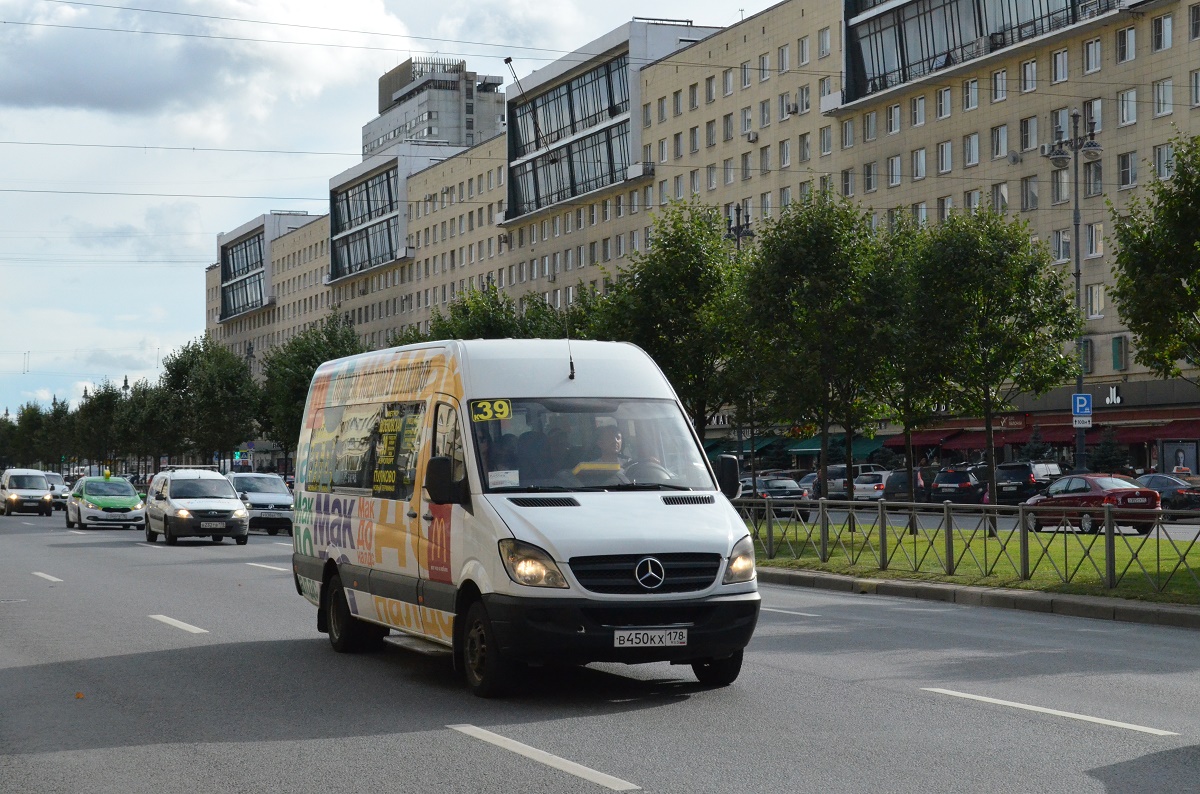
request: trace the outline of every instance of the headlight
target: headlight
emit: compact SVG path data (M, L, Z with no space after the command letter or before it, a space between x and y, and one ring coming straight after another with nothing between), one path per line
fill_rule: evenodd
M248 511L245 509L236 509L233 513L234 518L246 518L248 515Z
M508 574L513 581L519 584L536 587L568 588L565 578L549 554L537 546L513 539L499 540L499 551Z
M728 563L723 579L723 584L731 584L752 581L756 576L754 546L751 538L748 534L735 544L729 558Z
M97 505L85 500L83 505L88 509L97 510L102 509Z
M41 498L45 501L52 501L53 497L51 493L47 493Z
M188 510L180 508L175 513L176 517L185 519L190 517L191 514Z
M8 497L10 501L18 501L20 497L19 496L19 495L14 493L9 495L9 497Z
M144 502L140 501L134 506L133 510L140 510L144 509L145 505Z

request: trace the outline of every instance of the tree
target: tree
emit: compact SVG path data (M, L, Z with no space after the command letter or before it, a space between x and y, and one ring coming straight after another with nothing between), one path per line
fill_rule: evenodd
M1149 185L1148 196L1133 199L1124 218L1113 208L1116 248L1112 298L1124 323L1132 333L1136 351L1134 360L1162 378L1183 377L1195 383L1195 374L1184 374L1179 362L1200 363L1200 137L1174 139L1174 174L1168 179L1155 178Z
M39 445L43 452L43 457L48 467L60 471L64 459L70 450L72 434L70 408L66 401L58 401L56 396L52 396L51 407L44 412L44 419L39 438Z
M588 317L591 329L598 337L635 343L654 359L674 388L696 428L701 431L723 405L733 401L742 387L732 376L727 364L738 354L742 334L732 336L724 314L741 260L726 234L725 221L717 208L695 202L670 204L655 217L648 248L633 253L602 301L591 295L593 314Z
M335 309L318 323L304 330L282 345L270 349L264 357L263 366L264 379L261 411L267 437L283 449L286 458L289 450L294 450L299 439L309 386L318 367L326 361L363 352L364 348L352 325Z
M1020 456L1027 460L1036 460L1046 458L1050 455L1052 449L1051 445L1045 442L1041 433L1040 425L1035 424L1027 442L1020 450Z
M788 206L777 219L767 224L746 280L749 329L771 353L762 361L760 380L769 384L780 413L792 424L812 420L821 428L821 483L827 482L829 425L836 419L845 429L845 457L851 463L853 435L878 413L882 374L879 355L883 346L881 329L880 284L876 271L881 252L868 215L850 201L822 191ZM852 468L847 468L847 479L853 479Z
M118 409L122 399L121 391L107 379L92 388L92 392L82 399L76 411L74 427L77 448L94 463L102 466L108 464L111 459L117 436L116 426Z
M1081 320L1062 272L1055 268L1048 248L1042 243L1032 243L1027 224L989 209L973 213L954 214L928 232L920 266L917 311L925 317L940 317L955 332L938 347L952 373L951 402L957 410L983 417L991 502L997 503L993 422L995 414L1009 406L1015 394L1029 392L1040 395L1076 374L1076 359L1063 348L1079 334Z
M1126 469L1129 463L1129 455L1128 450L1117 442L1114 429L1110 427L1105 430L1102 440L1092 451L1089 456L1090 470L1101 472L1121 472Z
M180 400L182 424L188 441L206 460L209 454L227 452L254 435L254 419L258 412L259 398L258 387L251 376L248 363L208 336L203 336L164 358L160 384Z
M30 401L21 405L18 410L15 431L13 435L13 453L19 464L32 465L40 461L43 457L40 441L45 418L40 405L35 402Z

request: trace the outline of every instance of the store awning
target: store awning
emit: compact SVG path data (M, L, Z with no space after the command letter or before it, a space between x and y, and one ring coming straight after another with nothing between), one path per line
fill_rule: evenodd
M857 437L852 443L852 455L857 459L866 457L881 448L884 444L892 436L877 436L873 438Z
M1163 440L1185 440L1200 439L1200 420L1176 420L1160 428L1155 438Z
M911 435L913 448L941 447L945 441L961 433L961 429L953 428L947 429L930 429L913 431ZM905 439L903 433L887 438L882 445L889 448L903 449L905 445Z
M1154 441L1161 437L1163 429L1168 425L1148 425L1116 428L1115 436L1118 443L1125 444L1140 444Z
M756 437L753 442L753 450L756 454L761 451L766 447L781 440L779 436L767 436L765 437ZM736 453L738 450L738 444L737 439L727 439L725 447L723 451ZM740 450L741 454L749 454L751 450L751 440L748 438L743 438Z
M706 453L712 453L724 446L727 440L723 438L718 438L716 439L710 439L703 442L703 448Z
M820 434L797 443L793 444L787 448L786 453L793 455L808 455L820 453L821 439ZM829 444L830 448L844 444L844 434L829 434Z
M943 450L951 450L958 451L980 449L984 448L986 440L986 434L982 431L965 431L943 442L941 446ZM999 442L994 439L995 444Z

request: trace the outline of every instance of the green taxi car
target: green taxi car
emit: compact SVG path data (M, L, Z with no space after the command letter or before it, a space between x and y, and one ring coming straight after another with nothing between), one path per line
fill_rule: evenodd
M145 520L145 504L142 498L127 480L117 477L92 476L80 478L75 484L68 496L65 511L66 528L94 526L113 526L143 528Z

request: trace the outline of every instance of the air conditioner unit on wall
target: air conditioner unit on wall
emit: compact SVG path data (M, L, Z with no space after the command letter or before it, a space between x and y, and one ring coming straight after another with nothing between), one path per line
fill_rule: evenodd
M786 112L790 115L794 115L799 113L799 108L798 104L793 103L789 103L786 107Z
M751 131L746 133L746 138L748 142L752 143L756 143L759 137L757 132Z
M1039 153L1043 156L1048 156L1054 150L1054 145L1045 143L1039 146Z

